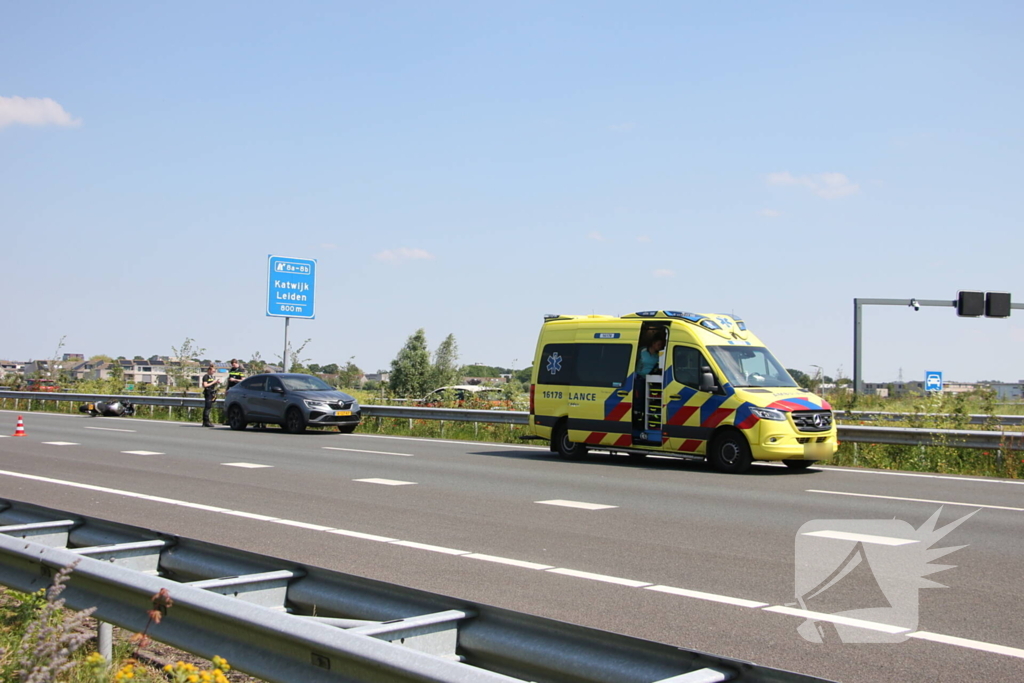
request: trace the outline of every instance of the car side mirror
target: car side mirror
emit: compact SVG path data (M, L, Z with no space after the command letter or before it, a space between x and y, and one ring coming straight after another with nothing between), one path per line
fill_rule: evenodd
M277 386L275 386L271 388L271 392L274 393L284 394L285 393L283 387Z
M715 382L715 379L710 367L704 365L701 369L701 377L699 386L699 390L702 391L712 393L716 392L718 388Z

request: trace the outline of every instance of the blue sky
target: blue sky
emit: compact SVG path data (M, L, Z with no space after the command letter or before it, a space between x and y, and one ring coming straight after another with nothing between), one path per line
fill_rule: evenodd
M189 336L216 358L281 355L283 320L265 317L267 254L318 259L317 318L292 322L291 340L312 339L302 355L320 363L354 361L367 372L386 367L411 333L423 326L432 347L453 332L465 363L529 365L543 313L622 313L655 308L739 313L787 367L852 375L853 297L951 299L958 289L1008 291L1024 302L1022 203L1024 5L1013 2L717 2L607 2L60 3L6 3L0 10L0 266L8 287L0 358L47 358L65 334L65 351L108 355L167 354ZM951 380L1023 379L1024 310L1007 320L956 318L953 309L875 308L865 313L865 380L921 379L925 370L941 370Z

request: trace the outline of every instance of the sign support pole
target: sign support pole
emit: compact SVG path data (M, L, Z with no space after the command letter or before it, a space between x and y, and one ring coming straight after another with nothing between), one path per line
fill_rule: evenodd
M282 366L282 372L288 372L287 360L288 348L288 337L289 317L284 317L284 348Z

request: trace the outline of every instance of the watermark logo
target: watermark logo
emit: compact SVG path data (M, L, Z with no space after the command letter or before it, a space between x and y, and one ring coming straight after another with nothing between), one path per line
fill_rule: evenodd
M797 601L801 610L812 613L798 628L799 635L811 642L878 643L898 643L906 640L906 634L918 630L919 588L946 587L923 577L954 567L930 562L967 546L932 548L934 544L975 514L977 510L940 528L935 528L943 508L939 509L917 529L907 522L899 519L841 520L813 520L800 527L795 540L795 585Z

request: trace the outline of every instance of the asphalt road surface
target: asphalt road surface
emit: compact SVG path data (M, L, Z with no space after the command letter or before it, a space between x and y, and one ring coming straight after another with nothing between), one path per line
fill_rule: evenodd
M515 446L323 432L291 436L277 430L235 432L170 422L25 413L26 438L0 438L0 497L135 525L525 612L851 683L866 681L1024 681L1024 481L827 468L799 472L764 464L741 476L717 474L705 466L659 457L637 463L597 452L581 462L564 462L538 445ZM17 414L0 410L2 434L13 434ZM824 614L809 621L807 611Z

